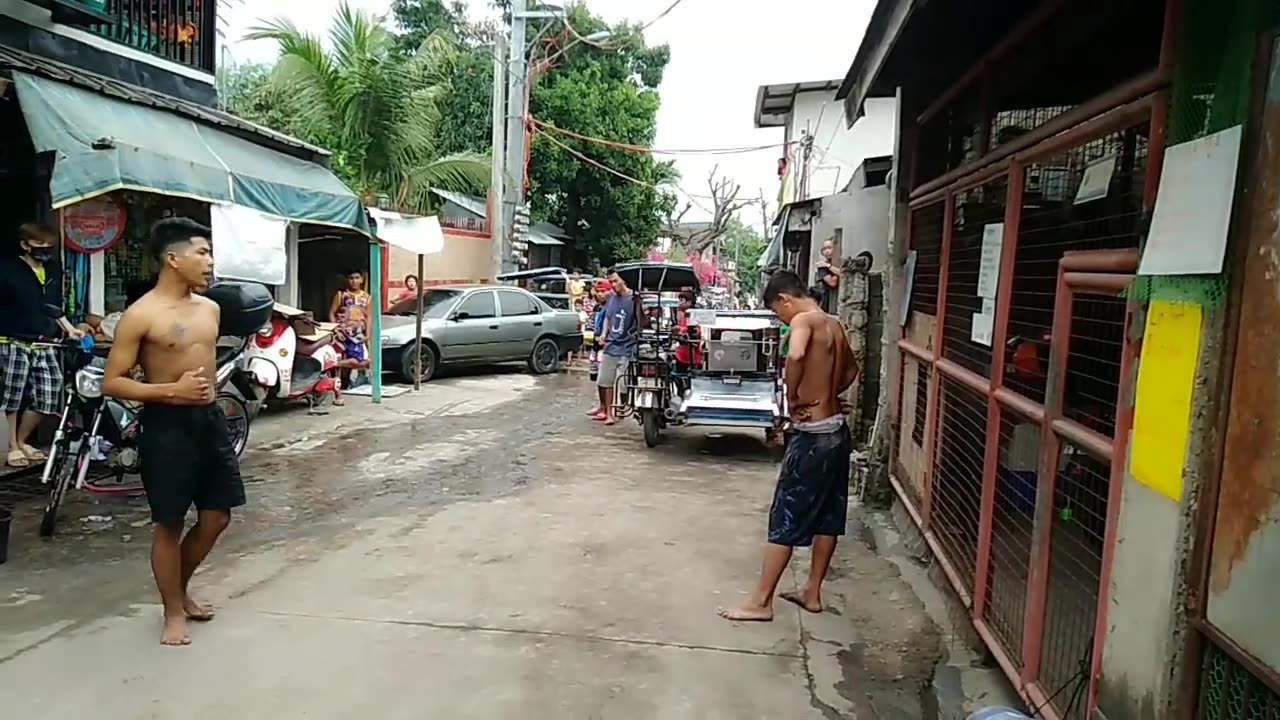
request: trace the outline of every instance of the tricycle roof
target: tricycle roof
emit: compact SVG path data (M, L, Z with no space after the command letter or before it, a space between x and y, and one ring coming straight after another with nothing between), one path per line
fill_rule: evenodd
M661 292L689 289L695 292L700 291L700 283L692 265L688 264L653 262L633 262L616 265L613 269L627 284L632 290Z

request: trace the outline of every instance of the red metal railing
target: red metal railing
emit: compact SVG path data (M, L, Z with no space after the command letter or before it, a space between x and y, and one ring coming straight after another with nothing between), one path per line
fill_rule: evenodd
M1085 718L1094 705L1101 654L1093 638L1105 636L1101 606L1117 505L1117 435L1128 430L1122 382L1137 350L1128 335L1130 313L1120 294L1133 281L1143 206L1149 199L1147 127L1133 109L1125 108L1012 158L1004 174L981 173L912 204L909 244L917 253L911 315L902 341L899 453L895 483L961 600L971 606L975 625L998 662L1048 718ZM982 301L977 275L991 272L990 248L983 270L983 229L1003 222L995 303ZM1074 199L1086 167L1114 163L1105 197L1078 204ZM974 333L974 315L995 311L990 336ZM928 460L923 468L913 467L903 450L920 450ZM1143 98L1134 107L1146 112L1153 102ZM926 277L924 299L914 292ZM938 214L943 216L941 239L936 231Z

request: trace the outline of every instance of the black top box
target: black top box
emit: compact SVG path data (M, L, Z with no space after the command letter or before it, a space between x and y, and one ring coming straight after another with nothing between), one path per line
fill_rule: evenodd
M219 333L223 336L247 337L254 334L270 321L274 305L274 300L266 286L253 282L222 280L210 286L205 294L219 305L221 313Z

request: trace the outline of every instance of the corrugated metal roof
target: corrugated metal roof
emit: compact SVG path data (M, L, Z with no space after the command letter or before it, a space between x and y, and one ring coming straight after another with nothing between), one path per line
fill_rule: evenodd
M828 80L826 81L816 81L763 85L758 88L755 109L755 127L759 128L783 126L794 105L796 96L802 93L834 91L840 87L841 80Z
M479 218L487 218L487 202L482 198L465 194L434 188L430 191L443 199L452 203L475 215Z
M254 123L226 112L206 107L145 88L128 84L65 64L0 45L0 69L15 70L63 82L92 90L112 97L178 114L197 121L224 129L234 134L259 143L268 145L292 155L328 166L329 151Z

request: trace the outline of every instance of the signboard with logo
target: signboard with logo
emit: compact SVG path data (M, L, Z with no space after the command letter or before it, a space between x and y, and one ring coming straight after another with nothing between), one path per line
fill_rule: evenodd
M123 238L127 219L127 212L123 205L112 198L104 195L66 207L62 211L63 234L66 244L75 251L86 254L93 254L103 252L113 247Z

